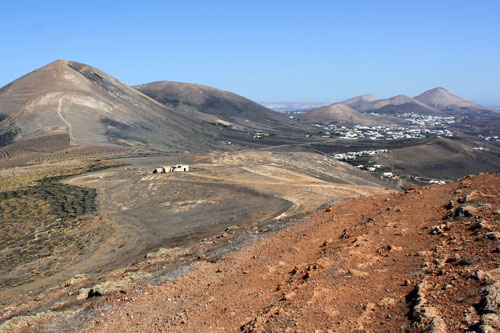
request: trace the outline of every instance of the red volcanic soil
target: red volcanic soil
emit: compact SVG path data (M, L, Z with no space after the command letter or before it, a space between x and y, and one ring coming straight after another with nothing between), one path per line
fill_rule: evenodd
M447 185L412 189L408 191L347 200L312 215L306 220L276 234L259 239L241 250L230 253L218 260L202 257L189 272L175 279L156 286L139 287L108 296L80 328L88 332L216 332L220 331L271 332L277 331L326 332L364 331L369 332L420 331L438 332L471 330L491 332L500 330L500 182L500 173L469 176Z

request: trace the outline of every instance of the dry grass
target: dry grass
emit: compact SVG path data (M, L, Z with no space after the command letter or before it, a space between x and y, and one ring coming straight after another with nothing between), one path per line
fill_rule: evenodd
M86 254L89 250L89 245L99 237L100 232L90 225L95 209L96 190L60 183L61 178L119 165L117 162L90 159L88 160L73 160L36 166L2 170L0 174L0 289L8 288L47 276L62 270L72 264L77 257Z

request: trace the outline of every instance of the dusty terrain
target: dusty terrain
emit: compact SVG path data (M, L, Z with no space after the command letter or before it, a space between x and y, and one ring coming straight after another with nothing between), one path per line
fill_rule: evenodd
M467 177L451 184L410 190L405 193L393 193L344 201L312 215L306 220L276 234L259 240L239 251L228 254L217 261L203 255L191 271L175 279L156 286L151 285L118 292L97 303L90 314L67 318L61 317L44 322L33 321L19 331L48 330L73 330L114 332L125 331L143 332L176 331L180 332L231 331L363 331L370 332L419 331L440 332L465 330L491 332L500 330L499 274L500 254L500 173Z
M411 143L404 147L391 149L390 153L378 154L372 159L377 163L390 168L399 174L432 177L440 179L456 179L472 173L498 171L500 163L500 155L497 153L476 151L467 144L466 140L460 140L444 138L432 138L432 139Z
M159 283L206 252L219 256L249 240L249 236L276 230L327 204L348 198L387 192L388 186L392 186L350 166L322 155L307 153L283 153L260 151L234 153L190 154L176 154L151 157L119 159L127 165L88 173L89 165L82 160L64 161L1 170L2 187L0 207L4 218L1 226L5 237L0 239L5 256L0 291L0 321L4 322L28 315L50 311L71 311L87 305L88 290L99 290L99 294L108 294L136 283ZM153 167L187 162L191 168L189 173L152 174ZM77 176L63 179L52 176L73 174Z
M307 213L333 201L361 195L365 196L386 191L376 179L325 156L308 153L251 152L212 154L203 156L189 155L180 158L190 160L191 171L187 173L159 174L150 173L154 166L173 164L180 156L137 159L128 159L129 166L76 177L65 182L72 185L96 188L99 196L100 218L110 221L122 234L112 264L117 265L117 258L125 262L143 254L160 246L167 247L185 245L203 238L221 233L227 228L233 227L242 228Z

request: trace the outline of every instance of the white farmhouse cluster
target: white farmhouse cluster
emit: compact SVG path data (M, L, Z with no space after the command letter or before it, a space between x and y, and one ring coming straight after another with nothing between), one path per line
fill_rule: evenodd
M431 179L430 181L429 179L429 183L432 184L437 184L441 185L446 184L446 181L442 180Z
M189 170L189 165L179 164L176 165L166 166L153 169L153 173L162 173L181 172L188 172Z
M353 160L357 158L357 157L366 156L372 156L378 153L385 153L390 151L387 149L378 149L376 150L367 150L355 152L339 153L331 156L331 158L333 158L337 160ZM380 167L379 165L378 168Z
M427 127L441 127L447 125L463 122L462 121L468 118L466 117L443 116L429 115L425 115L413 113L404 113L402 114L398 114L397 117L406 119L409 124L415 125L419 125Z
M344 126L338 126L331 124L325 126L318 124L314 124L315 126L325 128L327 131L323 133L323 137L330 137L334 136L346 139L356 140L359 139L382 140L414 139L438 136L452 137L453 133L447 129L408 128L400 126L365 126L357 125L351 128Z
M499 135L489 136L478 135L478 137L485 140L485 141L489 141L500 142L500 137Z

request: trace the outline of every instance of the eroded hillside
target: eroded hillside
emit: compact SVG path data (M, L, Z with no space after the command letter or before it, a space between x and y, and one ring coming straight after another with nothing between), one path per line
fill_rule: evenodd
M80 320L87 332L150 331L285 331L308 331L317 329L335 331L475 331L492 332L500 329L499 285L500 243L500 173L469 176L447 185L438 185L340 202L285 230L255 242L239 251L227 254L221 259L203 255L190 272L159 285L126 289L109 296L90 313L42 322L31 321L32 329L69 329Z

